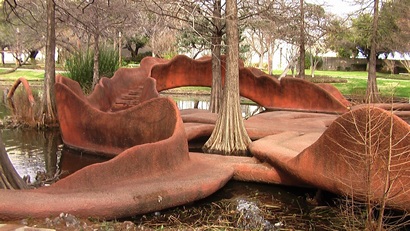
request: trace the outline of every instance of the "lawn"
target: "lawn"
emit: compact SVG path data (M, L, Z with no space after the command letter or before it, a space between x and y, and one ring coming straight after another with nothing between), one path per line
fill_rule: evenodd
M0 81L14 81L19 78L22 77L26 78L29 81L36 81L43 80L44 78L44 70L34 70L20 69L8 74L2 74L5 72L9 70L10 69L0 68Z
M315 71L316 78L325 76L333 78L336 80L344 80L344 82L340 81L335 81L335 83L329 82L333 85L339 89L343 95L360 95L366 93L367 83L367 72L361 71ZM388 97L395 96L393 97L410 98L410 75L389 74L377 73L377 82L380 93L383 96ZM275 71L273 75L279 75L282 71ZM306 76L311 74L310 70L306 70Z
M410 75L387 74L377 73L377 84L381 95L387 97L397 97L410 98ZM345 83L334 83L333 85L337 87L344 95L351 95L363 93L366 91L367 83L367 72L354 72L332 71L317 71L315 75L323 75L338 78L342 78L348 81Z

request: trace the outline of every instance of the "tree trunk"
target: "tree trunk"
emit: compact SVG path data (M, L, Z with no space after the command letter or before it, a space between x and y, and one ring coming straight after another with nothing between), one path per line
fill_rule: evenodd
M3 51L0 52L1 58L2 66L5 66L5 56Z
M315 72L317 68L317 64L318 65L320 60L317 57L315 60L315 58L311 53L310 57L310 61L311 65L310 70L311 68L311 77L314 78L315 76Z
M119 67L123 66L122 65L122 41L121 32L119 32L118 35L119 35L118 38L118 51L119 61L118 59L119 63Z
M379 0L375 0L374 3L373 21L372 26L372 30L371 45L369 61L368 77L367 86L366 96L366 100L368 103L372 103L379 102L380 100L377 84L376 73L376 64L377 58L376 54L377 44L377 38L378 22Z
M226 66L226 75L222 108L218 114L218 118L214 129L209 139L205 144L203 148L206 152L219 153L229 155L237 154L238 155L243 155L247 154L247 146L251 141L245 129L241 111L239 89L239 40L238 29L237 6L236 0L227 0L226 5L227 51Z
M215 2L213 14L213 20L215 27L214 35L212 39L212 83L211 92L210 105L209 110L214 113L219 113L220 107L222 100L222 84L221 61L221 44L222 40L221 29L221 0L216 0Z
M272 69L273 52L271 36L269 35L268 34L267 41L267 46L268 54L267 52L268 60L268 64L267 66L268 70L268 74L271 75L272 75L272 71L273 67Z
M96 32L94 34L94 50L93 67L93 77L92 90L98 84L99 78L99 34L100 33Z
M221 107L223 90L222 89L222 83L221 62L221 51L220 42L218 43L220 44L213 44L212 55L212 82L211 93L210 106L209 110L213 113L219 113L220 107ZM220 38L218 38L214 40L220 40Z
M56 43L55 30L55 5L54 0L47 0L47 30L46 53L45 69L44 88L44 96L42 102L42 107L41 114L42 118L41 122L43 125L50 124L54 125L57 121L55 101L54 85L55 83L55 47Z
M299 53L300 51L299 68L299 77L303 79L305 78L305 36L304 29L305 31L304 12L304 0L300 0L300 12L301 16L300 35L300 46Z
M259 55L259 61L258 68L261 69L263 68L263 54L259 53L258 57Z
M1 137L0 138L0 189L21 189L28 188L27 184L26 184L16 171L7 154L3 143Z
M285 69L284 70L281 74L278 79L280 80L285 77L286 77L288 72L290 71L288 70L292 70L292 76L294 72L294 66L296 65L297 59L298 58L296 54L289 62Z
M314 59L313 64L311 68L311 77L314 78L315 76L315 72L317 68L317 66L319 62L319 60L315 60Z

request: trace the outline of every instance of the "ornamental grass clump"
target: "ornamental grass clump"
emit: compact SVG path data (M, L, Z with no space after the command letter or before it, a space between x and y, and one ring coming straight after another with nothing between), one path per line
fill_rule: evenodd
M91 91L91 89L93 78L94 52L88 49L87 50L74 53L71 57L67 59L65 66L65 70L67 71L67 76L72 79L78 82L84 91ZM99 52L99 70L100 76L108 77L112 77L114 73L119 67L119 62L118 53L116 50L105 47L102 47Z

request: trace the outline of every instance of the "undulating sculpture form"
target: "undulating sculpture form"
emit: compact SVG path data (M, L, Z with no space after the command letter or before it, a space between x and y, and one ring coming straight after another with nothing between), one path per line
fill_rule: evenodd
M334 113L343 113L349 110L350 104L333 86L324 84L317 85L301 79L293 78L285 78L280 81L255 68L244 67L242 63L239 72L240 84L239 82L240 95L250 99L260 105L266 108L277 109L285 109ZM177 56L170 61L157 64L152 66L150 76L157 80L157 90L160 91L172 88L184 86L206 86L211 87L212 83L212 66L210 57L206 57L198 60L194 60L184 56ZM222 69L224 70L225 66L223 58L222 63Z
M372 200L376 201L382 198L387 187L391 190L387 205L391 207L410 211L409 190L410 126L398 117L378 107L368 106L356 107L349 112L350 105L336 89L328 85L315 85L299 79L284 79L279 82L256 69L240 67L240 94L267 108L273 108L277 110L262 113L245 120L245 127L253 141L249 147L250 157L226 156L188 152L188 141L210 136L216 120L216 115L202 110L179 110L172 99L159 96L158 91L175 87L192 85L211 86L211 63L209 58L193 60L183 56L178 56L170 61L154 58L145 58L139 68L120 68L111 79L103 78L92 93L88 96L83 93L78 83L62 76L57 76L55 85L58 114L63 141L67 146L111 157L109 161L88 166L48 187L19 191L0 190L0 219L36 218L54 216L64 212L83 217L96 217L104 219L112 219L142 214L188 203L208 196L222 187L229 179L319 188L343 195L354 195L361 199L371 189ZM386 186L387 176L395 180Z
M127 109L132 114L143 114L139 119L151 121L150 126L143 129L164 132L159 137L151 136L148 142L129 147L123 147L124 151L111 160L101 163L88 166L76 172L48 187L24 190L0 190L0 219L13 220L25 218L42 218L56 216L63 212L68 213L81 217L93 217L105 219L112 219L142 214L189 203L206 197L218 190L233 176L233 168L229 168L217 159L203 158L203 155L190 157L188 150L188 146L183 124L174 101L168 98L153 98L142 103L133 110ZM114 112L112 116L121 117L125 114L121 112ZM137 126L132 128L140 130ZM144 135L147 131L141 131ZM127 123L132 124L133 120ZM137 132L133 131L133 136Z
M154 123L135 117L141 115L127 112L113 119L112 112L125 111L144 101L158 96L158 92L171 88L185 86L211 86L212 79L210 58L203 58L199 60L194 60L184 56L178 56L169 61L152 57L144 58L139 68L120 68L112 78L102 78L91 94L87 96L83 93L78 83L59 74L56 78L55 91L62 139L66 145L73 148L95 152L109 156L115 156L129 146L143 143L152 136L159 136L161 132L153 134L144 134L145 128ZM267 108L299 110L300 111L341 113L348 110L349 104L335 88L324 88L303 80L291 78L279 81L253 68L245 68L241 64L240 75L240 94ZM204 135L214 128L209 126Z
M268 161L272 166L312 186L332 192L364 200L368 195L370 200L380 202L385 199L387 206L410 211L410 158L410 125L390 112L373 106L363 107L344 114L335 120L318 138L315 142L303 148L294 148L293 152L288 149L300 146L300 142L307 135L294 132L287 132L277 135L268 136L252 143L250 149L254 156L259 159Z
M139 107L141 103L153 98L157 98L158 94L155 88L155 80L149 77L136 75L129 78L122 77L121 72L117 72L111 79L103 78L89 96L84 95L78 83L68 78L58 75L56 79L55 89L60 128L63 140L66 145L73 148L96 152L109 156L114 156L132 146L150 142L152 140L157 140L169 136L169 129L160 124L158 120L165 120L169 118L165 115L161 117L148 116L154 113L154 109L147 106L143 108ZM139 71L146 74L143 70Z

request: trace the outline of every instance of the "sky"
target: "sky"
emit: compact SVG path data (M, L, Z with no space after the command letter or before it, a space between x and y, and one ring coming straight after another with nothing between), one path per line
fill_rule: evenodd
M307 2L322 5L324 6L325 10L333 13L343 17L357 9L360 7L352 5L352 0L306 0Z

